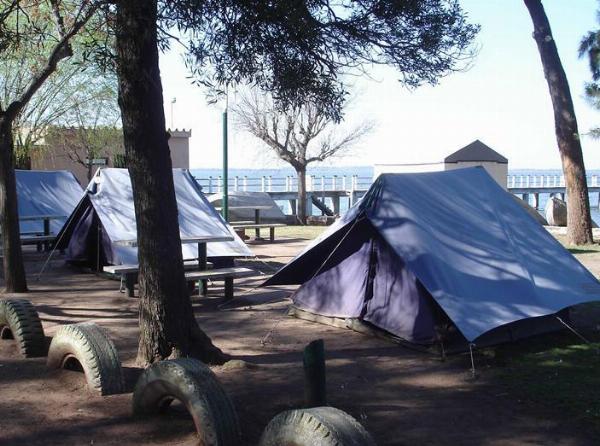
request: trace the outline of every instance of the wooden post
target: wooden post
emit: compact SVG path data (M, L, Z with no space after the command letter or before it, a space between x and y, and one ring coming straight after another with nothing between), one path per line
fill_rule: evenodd
M199 242L197 245L198 249L198 266L200 271L206 270L207 266L207 248L206 243ZM199 294L206 297L208 289L207 288L208 282L204 279L199 281Z
M310 343L305 347L303 355L304 378L304 385L305 407L318 407L326 405L326 370L325 361L324 342L321 338Z
M332 195L333 208L334 214L339 215L340 213L340 196L338 195L334 195L333 197Z
M43 232L45 236L51 235L50 234L50 219L46 217L43 221ZM50 247L50 243L46 240L43 245L45 251L49 251Z
M312 201L311 196L312 198L313 193L307 193L307 195L305 215L308 217L308 216L312 216L312 210L313 206L312 205Z

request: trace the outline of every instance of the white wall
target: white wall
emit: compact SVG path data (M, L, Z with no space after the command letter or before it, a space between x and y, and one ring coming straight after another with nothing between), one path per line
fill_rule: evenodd
M496 181L499 184L505 189L507 188L507 183L508 163L482 162L459 162L457 163L445 163L445 170L453 170L461 168L465 168L479 166L483 166L486 170Z
M189 169L189 139L191 136L191 131L181 130L183 131L175 130L168 130L171 136L169 139L169 145L171 154L172 166L174 168L180 168Z

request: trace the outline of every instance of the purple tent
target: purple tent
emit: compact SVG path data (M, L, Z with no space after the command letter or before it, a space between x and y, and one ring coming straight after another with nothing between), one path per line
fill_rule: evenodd
M96 172L83 197L57 237L57 248L66 250L66 261L80 263L98 269L105 265L137 264L137 248L121 245L118 240L134 240L138 237L131 182L127 169L101 168ZM183 169L173 169L173 178L177 202L179 226L181 236L194 237L215 237L232 236L232 241L207 243L207 254L211 261L220 265L229 265L233 263L233 258L252 256L251 251L207 200L196 181L188 171ZM197 258L198 253L196 244L182 244L182 253L184 260Z
M505 191L481 167L443 172L410 174L386 174L379 177L362 200L325 233L265 283L265 285L302 284L293 297L294 305L305 311L331 317L361 320L413 343L430 344L439 340L464 347L470 342L479 346L494 344L554 330L563 327L556 317L564 310L579 303L600 300L600 283Z

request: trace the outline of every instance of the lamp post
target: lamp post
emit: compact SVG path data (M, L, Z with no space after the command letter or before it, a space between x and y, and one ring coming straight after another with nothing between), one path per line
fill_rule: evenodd
M222 214L225 221L228 221L228 92L226 96L225 108L223 112L222 118L223 126L223 170L222 207Z
M170 127L172 131L174 128L174 105L176 102L176 97L173 97L171 101L170 111L171 111L171 125Z

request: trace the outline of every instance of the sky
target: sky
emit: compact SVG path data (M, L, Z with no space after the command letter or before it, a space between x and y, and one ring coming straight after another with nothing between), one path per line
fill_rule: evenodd
M355 78L350 92L354 98L346 113L340 132L366 121L374 123L374 130L356 145L349 155L321 164L327 166L368 166L377 163L415 163L438 162L451 153L477 139L482 141L509 159L509 169L557 169L561 167L555 135L552 106L539 55L532 33L533 28L530 16L522 0L460 0L472 23L481 24L481 30L476 41L479 51L469 71L454 73L444 78L435 86L426 85L410 91L397 82L398 74L390 67L375 67L369 71L369 77ZM191 129L190 168L214 168L222 166L222 113L225 106L224 102L208 106L205 91L200 87L192 85L177 47L160 57L166 118L168 127ZM592 109L583 98L583 85L591 79L587 62L578 58L577 49L583 35L600 27L596 19L596 12L600 4L597 0L543 0L562 63L568 77L581 135L600 124L600 111ZM268 152L259 142L239 129L230 120L229 131L229 166L233 168L271 168L285 165ZM582 143L587 170L600 169L600 142L583 135ZM230 104L236 101L235 93L229 95Z

